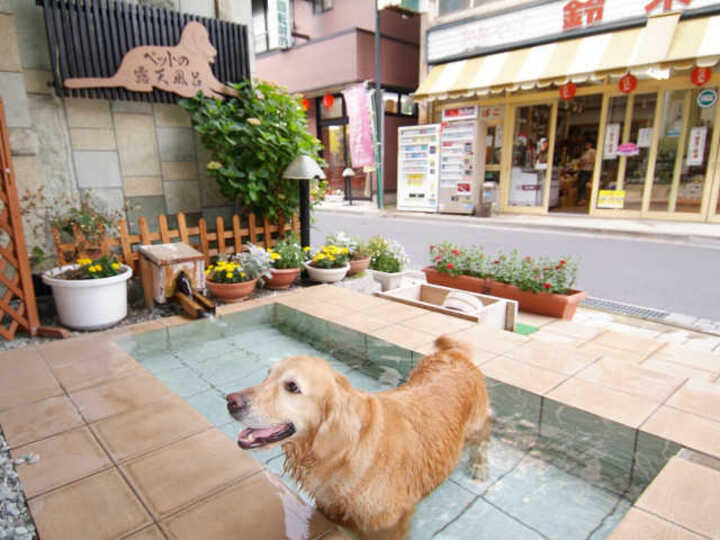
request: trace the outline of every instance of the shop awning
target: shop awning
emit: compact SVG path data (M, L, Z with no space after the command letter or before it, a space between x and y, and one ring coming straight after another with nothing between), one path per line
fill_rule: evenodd
M480 57L435 66L414 94L417 100L445 99L546 87L552 84L561 85L570 81L578 83L600 79L608 75L621 76L629 71L636 74L645 73L652 69L685 68L695 65L713 67L720 59L720 16L716 16L680 21L677 12L649 18L645 27L600 34Z

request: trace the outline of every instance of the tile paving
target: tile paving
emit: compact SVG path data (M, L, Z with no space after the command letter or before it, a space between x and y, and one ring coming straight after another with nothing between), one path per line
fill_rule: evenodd
M205 418L173 392L216 410L213 399L232 388L255 384L264 376L265 362L258 357L242 367L220 365L209 381L200 381L193 365L222 357L222 343L206 345L201 355L189 353L195 330L206 337L199 327L187 326L181 316L0 355L0 424L14 453L40 453L41 462L17 466L42 540L73 538L130 538L138 540L165 538L227 538L245 529L258 538L274 538L304 530L307 537L321 537L333 527L253 459L239 460L234 444L223 434L235 431L221 416ZM580 308L572 323L521 313L519 321L543 328L533 336L524 337L480 327L463 328L457 320L330 286L319 286L286 295L219 308L219 316L276 303L376 336L424 354L437 333L449 329L471 340L481 352L478 361L493 379L513 386L495 387L494 399L514 404L520 415L537 424L542 400L598 415L637 434L639 445L658 444L673 454L680 446L720 458L720 344L716 337ZM588 538L605 537L624 514L612 538L637 538L638 531L651 531L656 538L720 538L720 509L714 494L720 473L706 466L673 457L628 513L606 502L591 505L604 512L603 528L577 533ZM453 477L445 490L465 490L468 504L437 533L436 538L481 538L483 526L492 522L504 527L508 538L550 537L560 520L529 516L530 529L494 507L490 491L482 498ZM531 454L521 454L518 462L491 465L510 483L531 463ZM170 333L178 348L169 355L152 330ZM560 467L551 474L570 491L573 482ZM276 469L277 457L254 453L267 468ZM542 505L542 495L529 493L528 507ZM132 357L141 351L152 376ZM234 331L219 324L218 339ZM414 538L434 528L421 526ZM351 367L347 377L361 381ZM422 504L435 505L440 494Z

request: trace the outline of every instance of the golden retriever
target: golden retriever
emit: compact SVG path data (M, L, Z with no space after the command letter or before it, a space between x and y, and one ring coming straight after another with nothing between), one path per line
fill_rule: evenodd
M471 347L448 336L440 336L435 343L437 352L422 359L411 373L406 383L390 391L370 393L354 389L344 376L334 371L323 359L304 356L288 358L275 365L261 384L227 396L228 409L232 417L251 427L239 432L238 445L245 450L281 444L286 456L285 468L304 490L313 496L319 509L326 517L362 538L404 539L409 537L410 522L415 506L447 478L457 465L465 441L471 441L480 451L472 461L486 451L491 421L487 391L481 371L471 361ZM474 462L473 466L484 467L483 463Z

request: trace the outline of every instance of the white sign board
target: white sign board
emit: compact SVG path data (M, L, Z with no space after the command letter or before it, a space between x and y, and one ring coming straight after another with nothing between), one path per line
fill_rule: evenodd
M653 128L641 128L639 129L637 145L640 148L650 148L652 140Z
M522 45L527 42L565 37L567 33L580 34L591 28L604 25L615 26L643 24L645 17L667 11L691 11L717 4L717 0L556 0L510 10L505 10L499 14L464 20L456 24L450 23L432 28L427 31L427 62L434 65L458 57L483 54Z
M620 133L620 124L618 123L607 124L606 130L606 134L604 146L603 159L617 159L617 151L619 143Z
M704 159L705 149L707 134L707 127L703 126L691 128L689 136L687 155L687 166L702 166Z

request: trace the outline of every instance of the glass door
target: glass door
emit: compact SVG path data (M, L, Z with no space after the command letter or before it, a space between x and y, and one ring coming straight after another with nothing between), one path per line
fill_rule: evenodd
M515 107L509 187L506 191L506 210L524 213L546 213L550 197L550 182L552 174L555 123L557 104L537 104Z

